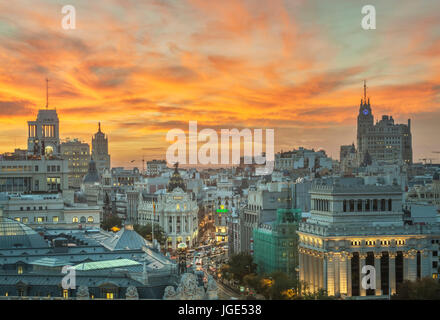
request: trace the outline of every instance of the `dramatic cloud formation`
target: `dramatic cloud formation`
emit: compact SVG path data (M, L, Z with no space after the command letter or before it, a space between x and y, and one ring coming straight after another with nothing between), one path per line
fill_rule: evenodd
M377 11L377 29L365 31L361 27L361 3L357 1L281 0L138 0L74 1L76 12L76 30L63 30L61 26L63 1L35 0L17 0L0 4L0 152L10 151L15 147L26 148L26 121L35 119L38 109L45 106L45 77L49 78L50 93L49 106L57 109L61 122L61 137L77 137L89 142L100 120L104 130L109 136L113 165L134 165L129 162L135 158L139 167L141 159L164 158L167 145L166 132L172 128L188 129L188 121L196 119L200 128L275 128L276 151L300 146L324 148L337 159L340 145L355 142L357 113L362 91L362 81L367 78L374 116L391 113L398 123L413 119L414 160L433 156L439 132L440 96L440 3L436 0L427 0L422 4L412 1L391 0L387 1L371 0Z

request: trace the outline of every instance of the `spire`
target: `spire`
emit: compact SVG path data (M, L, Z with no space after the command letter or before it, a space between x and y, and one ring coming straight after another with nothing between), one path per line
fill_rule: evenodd
M98 132L101 133L101 125L99 121L98 125L99 127L98 128Z
M365 104L367 100L366 97L366 80L364 80L364 102Z
M47 77L46 80L46 109L48 109L48 95L49 97L48 92L48 83L49 81Z

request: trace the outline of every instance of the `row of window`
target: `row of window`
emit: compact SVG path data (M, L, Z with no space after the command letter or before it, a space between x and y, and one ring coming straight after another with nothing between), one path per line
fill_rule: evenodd
M94 222L94 218L91 216L89 216L86 220L86 217L82 216L79 220L79 218L75 216L72 218L72 222L75 223L79 223L77 222L84 223L92 223Z
M381 247L382 246L390 246L391 244L391 240L380 240ZM368 246L374 246L376 245L376 241L374 240L366 240L365 243ZM359 240L355 240L351 241L351 243L352 246L359 246L361 245L361 241ZM405 240L396 240L396 245L405 245Z
M90 215L87 219L84 216L79 219L79 218L75 216L75 217L72 218L72 222L75 223L81 222L82 223L92 223L94 222L94 218L91 216ZM34 222L40 223L47 222L49 218L45 217L34 217ZM21 217L15 217L14 220L20 222L25 223L25 224L29 222L29 218L27 217L19 218ZM53 216L52 218L52 222L56 223L59 222L59 217L57 216Z
M358 200L343 200L343 212L359 212L380 211L392 211L392 199L368 199L364 200L360 199Z

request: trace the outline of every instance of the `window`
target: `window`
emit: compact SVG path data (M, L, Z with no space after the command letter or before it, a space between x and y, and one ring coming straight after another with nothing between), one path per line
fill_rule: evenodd
M432 254L432 256L437 256L438 254L438 252L437 251L433 251Z
M53 222L56 223L59 221L59 217L58 216L54 216L52 219Z
M21 219L19 217L15 217L17 218L14 218L14 220L20 222Z
M78 223L79 221L78 217L74 216L76 217L73 217L72 222L74 223Z
M22 223L28 223L28 217L23 217L22 219Z
M68 292L68 290L64 289L63 292L63 297L64 299L68 299L69 295Z
M106 299L114 299L114 293L112 292L107 292L106 295Z
M37 221L38 223L42 223L44 221L44 217L37 217Z
M87 220L89 224L90 223L93 223L94 222L94 218L91 216L89 216Z
M438 262L437 261L433 261L432 264L432 268L437 268L438 266Z
M23 266L18 266L17 269L17 273L19 274L23 274Z

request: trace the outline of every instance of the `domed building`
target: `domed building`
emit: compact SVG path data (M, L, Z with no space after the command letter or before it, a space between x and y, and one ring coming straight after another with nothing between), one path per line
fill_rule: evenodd
M168 184L166 192L161 194L140 194L138 213L138 220L141 225L151 224L152 221L163 229L167 237L165 248L170 251L176 250L179 243L185 243L188 248L195 246L198 234L198 206L194 194L186 191L186 187L184 181L179 172L177 164L174 172Z
M3 210L4 209L0 208L0 249L25 248L43 248L48 246L47 242L39 234L29 227L17 221L7 218L3 216Z

